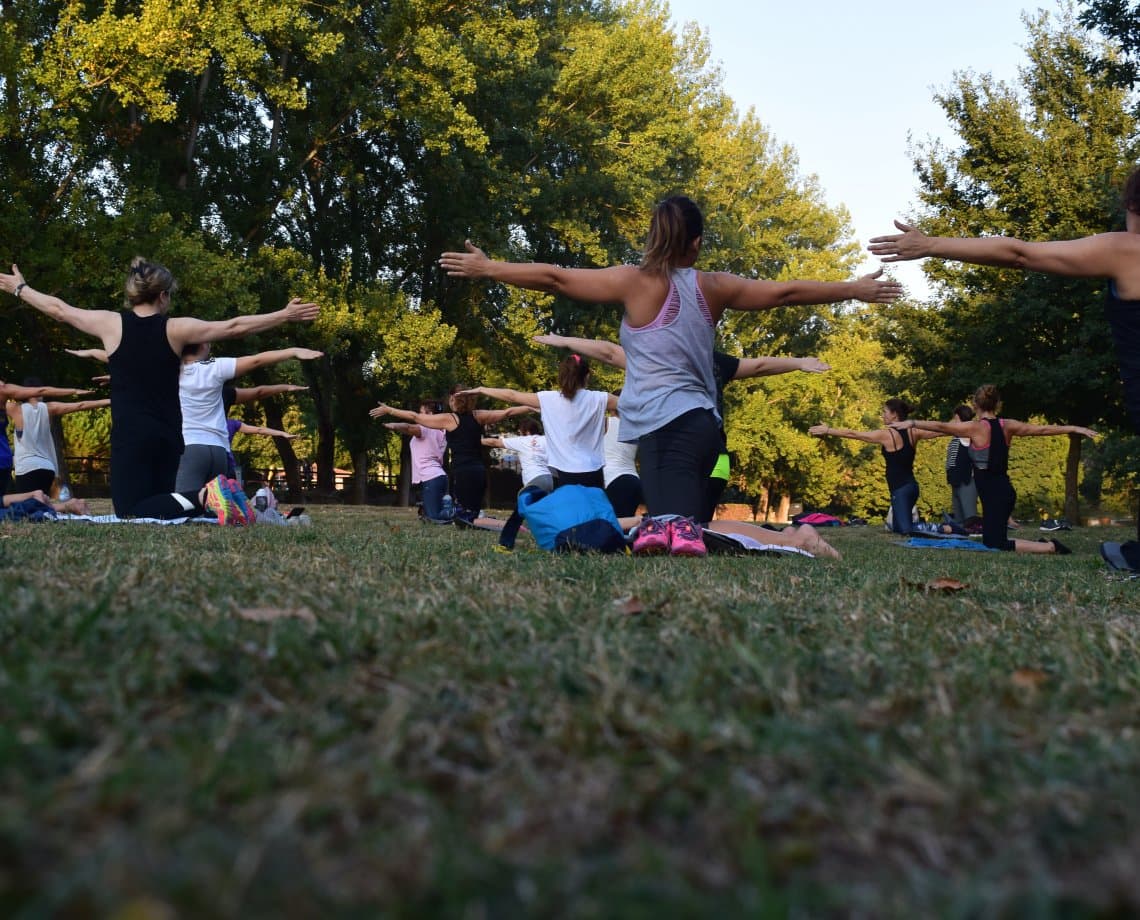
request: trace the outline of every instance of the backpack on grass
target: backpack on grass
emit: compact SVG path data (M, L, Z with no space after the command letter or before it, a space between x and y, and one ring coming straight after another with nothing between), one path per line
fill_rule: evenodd
M625 538L609 500L602 489L578 485L567 485L546 494L533 490L523 490L518 499L518 508L535 540L541 548L554 552L624 552L626 548Z

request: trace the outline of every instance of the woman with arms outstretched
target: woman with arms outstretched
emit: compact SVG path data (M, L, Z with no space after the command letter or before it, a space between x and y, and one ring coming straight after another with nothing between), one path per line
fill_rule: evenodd
M187 515L202 510L196 504L198 492L176 498L173 489L183 447L178 383L182 349L188 344L235 338L272 329L286 322L314 321L320 311L316 304L293 299L280 311L213 322L167 315L177 285L169 269L137 256L132 262L125 284L126 309L119 311L81 309L30 287L14 264L11 275L0 273L0 287L51 318L101 340L111 371L111 491L117 516L159 516L160 509L148 500L157 496L170 497ZM232 501L232 496L214 495L213 503ZM145 510L138 508L146 500Z
M726 309L759 310L788 305L829 303L852 299L874 302L891 302L903 293L899 283L877 280L879 272L852 282L760 281L722 272L695 271L703 234L703 216L694 201L679 195L660 202L652 216L642 263L595 269L577 269L545 264L494 261L468 241L465 252L444 252L439 263L450 276L492 280L590 302L623 304L624 314L620 335L627 361L627 375L619 406L624 440L639 442L641 475L650 518L640 528L634 551L646 553L670 552L675 528L685 552L698 552L699 531L694 520L701 515L705 484L716 462L720 443L712 357L715 326ZM677 522L655 520L660 515L679 515Z
M558 389L538 392L522 392L514 389L494 387L477 387L465 392L528 407L540 411L546 439L546 458L554 489L571 484L603 488L605 413L617 406L618 398L611 394L586 388L590 377L589 361L573 353L560 361L558 373Z
M455 500L455 521L471 524L480 511L486 486L486 468L484 464L482 440L485 425L495 425L508 418L531 413L533 409L521 406L500 410L475 409L476 396L465 394L466 386L453 386L449 399L450 412L429 414L399 409L380 403L368 413L373 418L388 416L424 427L444 431L451 456L450 474L452 494Z
M905 534L911 531L913 509L919 497L919 487L913 471L916 441L940 436L937 432L908 429L900 432L894 426L908 418L911 407L901 399L892 398L885 401L882 411L883 428L866 431L858 431L821 424L810 427L809 434L818 437L836 437L878 444L885 460L887 485L890 496L890 528L896 533Z

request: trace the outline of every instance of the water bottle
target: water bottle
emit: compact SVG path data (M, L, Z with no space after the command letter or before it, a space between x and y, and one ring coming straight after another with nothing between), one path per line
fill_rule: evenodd
M442 515L443 519L448 520L454 516L454 507L452 498L449 494L445 494L442 500Z
M71 496L71 492L69 486L65 484L62 484L59 490L59 501L64 502L70 500Z

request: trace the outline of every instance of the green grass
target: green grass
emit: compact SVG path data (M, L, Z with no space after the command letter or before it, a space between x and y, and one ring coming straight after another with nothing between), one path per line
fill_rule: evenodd
M903 549L876 527L828 533L846 557L838 563L792 558L633 559L490 553L492 535L421 525L403 511L318 507L312 529L18 525L0 529L4 607L0 651L0 913L6 916L455 916L851 915L856 916L1079 916L1140 911L1135 868L1140 858L1140 584L1108 577L1095 546L1125 531L1091 529L1064 536L1076 554L1059 558ZM245 620L249 609L311 612L313 619ZM917 587L942 575L971 585L950 596Z

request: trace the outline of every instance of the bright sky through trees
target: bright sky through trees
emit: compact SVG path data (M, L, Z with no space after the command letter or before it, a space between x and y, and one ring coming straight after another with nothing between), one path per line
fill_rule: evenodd
M1026 61L1023 48L1028 38L1021 11L1043 9L1055 15L1063 5L1053 0L961 0L953 4L914 3L910 0L880 0L855 4L844 0L818 0L808 5L762 0L669 0L675 23L698 22L708 33L713 61L722 64L725 88L742 111L754 105L759 118L779 140L797 149L803 172L817 174L830 204L846 204L861 245L868 237L891 231L891 218L909 213L916 201L914 176L908 152L908 134L918 141L933 136L955 143L932 93L948 87L955 71L969 70L1012 82ZM918 264L896 266L893 270L913 296L925 296L926 286Z

